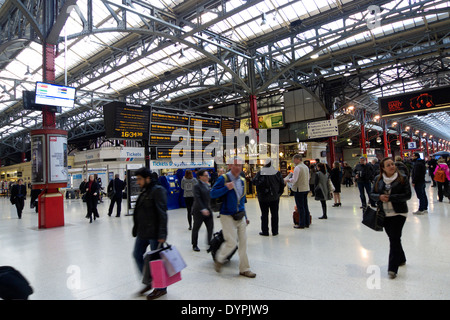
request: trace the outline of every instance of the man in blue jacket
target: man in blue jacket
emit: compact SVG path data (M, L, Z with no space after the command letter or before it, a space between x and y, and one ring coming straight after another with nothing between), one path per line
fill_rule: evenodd
M225 241L221 246L218 251L215 258L215 271L220 272L222 266L226 259L235 249L238 245L239 263L239 267L240 275L251 278L257 277L250 269L247 253L247 242L246 227L249 222L246 215L245 208L246 193L245 186L245 179L240 176L243 161L239 158L235 158L233 164L229 165L230 171L224 175L220 176L211 190L211 198L217 198L224 197L220 212L220 218L222 226L222 230Z

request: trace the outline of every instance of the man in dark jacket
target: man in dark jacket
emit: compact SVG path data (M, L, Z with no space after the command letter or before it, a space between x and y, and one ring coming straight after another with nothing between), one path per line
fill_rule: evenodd
M428 213L427 208L428 210L428 201L425 189L425 182L426 168L424 160L420 159L419 153L413 153L413 166L411 174L411 181L414 188L417 196L419 200L419 207L418 211L414 212L414 214L419 214L419 215L423 214Z
M278 235L279 209L279 201L280 197L283 193L285 185L281 173L274 168L271 164L271 160L269 158L263 169L257 173L253 180L253 182L256 187L258 199L261 211L261 231L259 234L263 236L269 236L269 231L268 222L269 208L271 213L271 225L272 233L274 236Z
M21 219L27 192L26 187L23 183L23 179L19 179L17 184L13 185L11 191L11 203L15 204L17 211L18 218Z
M360 195L361 203L363 210L367 205L365 194L365 190L367 192L369 199L370 204L372 207L376 206L375 202L370 198L371 186L371 182L374 178L374 174L373 167L366 163L366 158L362 156L359 161L360 161L355 167L354 171Z
M166 241L167 235L167 193L164 187L158 184L158 182L151 178L151 171L147 168L142 168L136 171L137 184L143 189L137 200L133 216L134 225L132 232L133 237L136 237L135 245L133 255L139 270L142 273L144 265L144 260L143 256L149 245L152 251L157 249L158 244L162 244ZM152 300L166 294L168 290L164 289L154 289L146 298ZM148 287L140 293L144 293L152 288Z
M115 204L117 204L117 208L116 217L120 217L122 200L123 198L123 191L125 187L125 185L124 181L120 180L119 175L120 174L116 174L114 180L111 180L108 186L108 196L110 197L111 201L109 208L108 216L111 216Z

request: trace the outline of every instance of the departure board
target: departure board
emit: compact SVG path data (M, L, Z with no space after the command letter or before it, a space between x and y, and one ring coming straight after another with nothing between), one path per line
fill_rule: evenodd
M222 117L221 122L221 127L220 127L223 137L226 137L226 130L229 129L233 130L234 131L240 128L240 120L234 119L236 118L226 117Z
M107 138L118 139L124 139L128 140L135 139L143 140L148 138L149 134L149 129L150 107L145 106L129 105L123 102L113 102L103 106L106 135Z
M195 141L194 139L195 131L195 123L196 121L201 123L201 135L203 136L208 129L217 129L217 135L220 133L221 116L198 113L177 109L154 107L152 109L150 121L149 146L160 147L172 147L178 144L179 142L171 141L171 136L174 131L178 129L186 129L190 133L192 146L194 146L194 141L198 142L202 139L197 137ZM211 141L201 142L201 146L209 145Z

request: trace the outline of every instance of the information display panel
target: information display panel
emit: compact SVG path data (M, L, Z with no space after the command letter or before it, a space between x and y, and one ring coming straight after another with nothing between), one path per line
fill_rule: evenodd
M149 134L149 129L150 107L146 106L128 105L122 102L113 102L103 106L106 135L107 138L118 139L125 139L130 140L134 139L143 140L148 138Z
M445 87L434 88L398 95L379 98L378 102L379 104L380 116L384 118L417 114L423 113L438 112L450 109L450 96L448 93L450 89L450 85Z

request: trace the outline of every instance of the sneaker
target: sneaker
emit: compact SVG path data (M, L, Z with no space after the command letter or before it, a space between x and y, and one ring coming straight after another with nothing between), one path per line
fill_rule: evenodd
M422 211L424 215L425 214L428 214L428 210L426 209Z
M423 211L417 210L419 211L413 212L413 214L418 215L423 215L424 213L424 211Z

